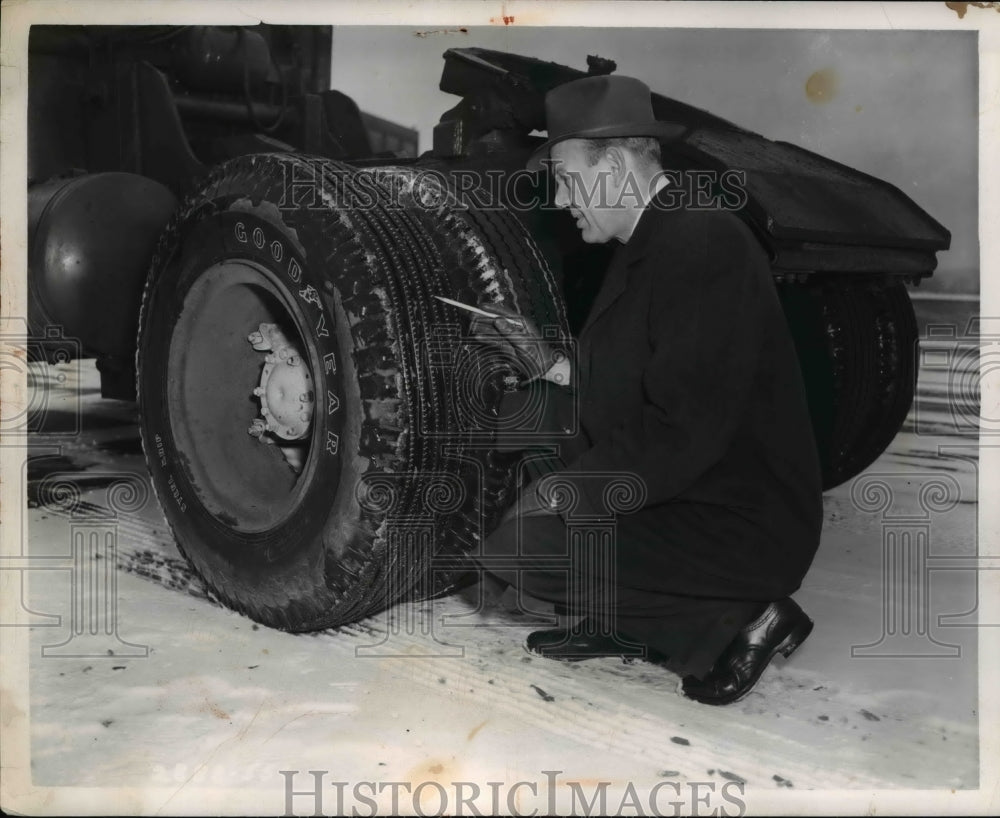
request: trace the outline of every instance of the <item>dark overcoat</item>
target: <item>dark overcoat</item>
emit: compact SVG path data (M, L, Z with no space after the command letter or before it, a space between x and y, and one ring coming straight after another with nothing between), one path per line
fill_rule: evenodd
M581 497L567 515L607 514L617 500L605 491L614 474L626 473L643 485L642 507L617 517L618 579L622 586L684 596L754 600L775 600L797 590L818 548L823 518L820 467L797 356L762 247L742 220L731 212L670 209L663 193L646 207L629 241L618 248L578 340L571 388L550 387L550 423L576 433L563 439L560 477L575 481Z

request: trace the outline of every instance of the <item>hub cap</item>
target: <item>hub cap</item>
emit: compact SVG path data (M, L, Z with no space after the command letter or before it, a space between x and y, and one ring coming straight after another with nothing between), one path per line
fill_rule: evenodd
M288 441L302 440L308 435L314 406L314 396L311 377L300 352L285 336L276 324L261 323L258 329L247 337L255 351L267 353L259 384L252 393L260 399L262 417L254 419L247 433L261 440L265 432L269 432Z

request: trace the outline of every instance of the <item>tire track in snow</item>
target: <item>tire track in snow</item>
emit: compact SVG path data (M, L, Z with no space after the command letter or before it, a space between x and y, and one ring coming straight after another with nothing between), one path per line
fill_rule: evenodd
M466 629L465 659L425 655L440 647L428 633L427 618L470 613L467 604L452 597L429 603L409 603L410 612L398 606L388 613L394 617L406 615L415 633L393 633L386 613L333 631L312 634L328 643L330 650L347 661L359 661L357 650L391 639L393 655L378 658L386 669L440 695L444 678L448 693L495 710L594 749L596 753L610 753L678 772L678 780L703 781L707 775L736 775L751 786L842 787L876 787L880 780L870 775L852 747L840 758L827 747L790 747L787 735L766 736L759 723L743 721L732 710L699 705L684 698L677 689L679 678L663 668L640 662L627 666L613 658L593 660L573 666L527 656L520 646L523 629L495 623ZM118 568L168 588L219 605L177 551L167 528L136 518L119 520ZM630 685L630 700L641 699L647 708L621 702L620 685Z
M859 700L826 681L802 677L807 684L793 684L800 670L771 668L748 699L721 709L691 703L677 690L678 678L662 668L642 662L627 666L612 658L569 665L526 656L520 644L528 628L509 620L503 623L477 623L476 628L452 629L452 633L465 632L466 658L379 659L394 672L440 694L442 677L448 680L447 691L482 707L485 700L489 707L514 720L524 721L602 753L608 753L678 772L680 780L703 781L721 773L735 774L752 786L811 788L866 788L905 783L893 772L892 754L905 746L906 768L919 774L933 772L940 759L929 742L916 746L877 740L893 716L876 725L858 720ZM211 604L219 604L177 551L172 536L156 515L118 517L118 569ZM376 644L387 638L386 618L385 614L339 629L311 634L328 642L330 650L348 661L356 660L358 647ZM426 654L435 648L433 637L420 634L426 616L470 616L469 604L454 597L435 601L417 619L415 634L393 634L395 653ZM75 511L107 517L108 510L85 500ZM622 703L621 686L628 686L628 704ZM780 717L782 723L770 731L770 719ZM912 726L922 738L928 737L923 726ZM885 770L889 778L875 776L872 770ZM671 741L672 736L688 740L688 745ZM421 605L410 604L411 618ZM827 690L815 696L808 688Z

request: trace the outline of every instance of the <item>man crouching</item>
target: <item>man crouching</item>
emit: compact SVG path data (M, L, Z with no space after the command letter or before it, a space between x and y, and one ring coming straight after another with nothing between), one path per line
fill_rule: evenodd
M820 466L796 353L772 280L766 255L744 222L732 212L679 209L660 163L659 141L680 135L681 126L654 121L648 87L629 77L599 75L560 85L546 97L548 140L532 157L529 167L547 164L556 186L556 205L569 210L586 243L619 243L577 342L577 361L558 355L528 319L489 305L508 318L476 320L473 330L483 343L509 345L547 382L554 415L576 402L580 431L569 451L550 462L551 474L532 483L484 546L480 564L500 579L583 618L573 628L538 631L528 636L528 649L550 658L569 660L641 650L683 675L684 694L707 704L727 704L747 695L777 652L789 656L809 634L814 624L788 595L798 589L818 547L822 522ZM566 570L550 566L567 552L567 519L552 510L552 481L576 486L577 507L597 519L607 512L596 475L609 481L626 474L640 487L641 507L615 521L615 553L610 564L584 560Z

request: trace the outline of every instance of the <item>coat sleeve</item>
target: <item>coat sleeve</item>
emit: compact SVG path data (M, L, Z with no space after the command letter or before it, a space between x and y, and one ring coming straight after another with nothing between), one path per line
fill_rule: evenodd
M643 403L568 465L563 475L570 478L576 473L632 473L645 485L645 506L666 501L681 493L724 456L746 412L761 343L760 309L761 289L769 280L767 259L747 227L731 214L712 214L700 220L695 230L660 241L642 260L642 281L651 276L649 323L650 355L642 376ZM602 498L595 496L594 479L581 480L580 492L591 513L604 514ZM588 388L600 389L599 382Z

